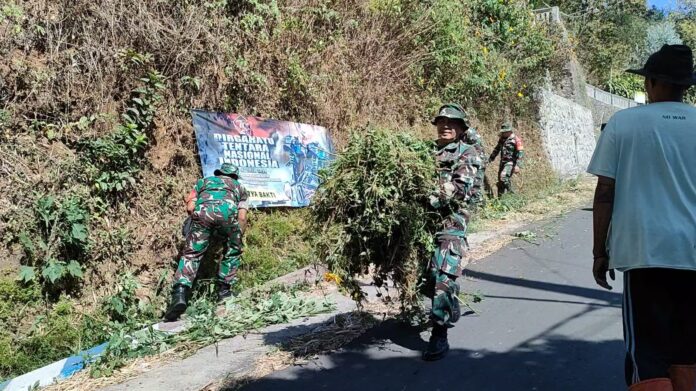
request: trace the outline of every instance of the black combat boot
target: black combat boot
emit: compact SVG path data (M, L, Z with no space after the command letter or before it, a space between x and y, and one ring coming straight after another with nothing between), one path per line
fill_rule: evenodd
M220 302L232 296L231 285L228 283L222 282L218 282L218 301Z
M178 320L181 314L184 313L187 307L187 302L189 294L190 288L182 284L175 284L172 290L172 296L170 304L164 316L166 321L173 321Z
M447 338L447 327L438 325L436 324L433 328L427 348L423 354L422 359L426 361L436 361L445 357L449 350L449 346Z

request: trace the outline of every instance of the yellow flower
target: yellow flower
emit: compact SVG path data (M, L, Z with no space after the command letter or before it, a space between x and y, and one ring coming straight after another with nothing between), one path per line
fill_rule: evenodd
M518 92L517 95L517 96L521 98L525 96L524 95L522 92Z
M488 52L489 52L487 47L483 47L483 49L482 49L484 54L488 54Z
M327 282L334 282L338 285L340 285L342 281L341 277L334 273L327 272L324 276L324 280Z

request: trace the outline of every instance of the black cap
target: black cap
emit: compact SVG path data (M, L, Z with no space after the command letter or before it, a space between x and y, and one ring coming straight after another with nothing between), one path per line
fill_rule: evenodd
M678 85L688 86L696 84L696 78L693 71L693 56L691 48L685 45L663 45L661 49L651 55L641 69L631 69L626 71L632 73Z

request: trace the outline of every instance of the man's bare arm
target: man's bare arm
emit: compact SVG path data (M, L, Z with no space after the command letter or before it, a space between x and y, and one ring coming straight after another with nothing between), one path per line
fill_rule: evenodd
M593 209L593 230L594 234L593 253L594 257L607 256L606 247L606 243L613 210L614 200L615 180L607 177L599 176L594 196Z
M606 276L608 269L609 258L607 253L606 244L614 206L615 180L609 177L599 176L595 192L593 206L593 252L594 260L593 273L597 284L607 289L611 289L611 286L607 283ZM609 275L614 278L613 269Z
M238 220L240 228L243 234L245 232L247 224L247 209L243 208L238 210Z
M190 193L185 196L184 197L184 201L186 210L189 215L194 212L196 200L198 195L195 189L194 189L189 192Z

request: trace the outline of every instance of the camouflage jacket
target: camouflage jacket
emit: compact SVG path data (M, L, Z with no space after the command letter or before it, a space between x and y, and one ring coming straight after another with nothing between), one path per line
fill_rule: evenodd
M493 161L500 152L501 154L501 164L503 165L507 163L515 163L519 166L524 153L523 143L521 138L513 133L509 138L500 138L497 145L491 155L489 160Z
M439 195L431 197L431 205L441 211L443 215L444 233L456 236L465 236L469 214L468 210L471 205L474 192L474 183L478 172L482 167L482 161L474 147L467 144L462 140L437 148L436 153L436 159L438 167L439 185Z
M199 213L204 210L209 214L215 214L226 220L237 217L237 213L239 209L248 209L247 201L248 197L246 189L237 180L227 176L211 176L199 180L194 187L194 191L196 194L194 213Z
M474 147L478 153L484 165L487 161L487 156L484 148L482 139L476 129L470 126L465 132L463 139L464 142Z

